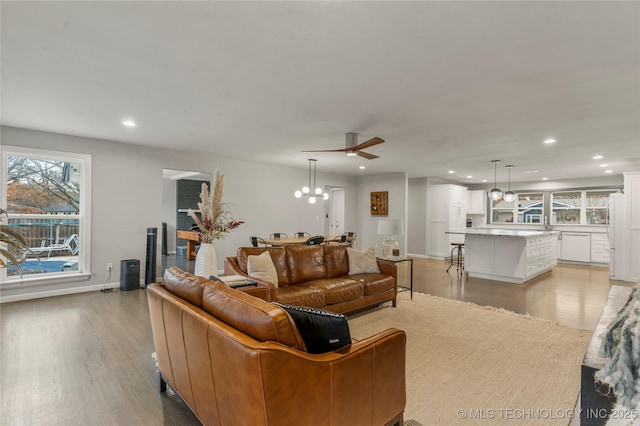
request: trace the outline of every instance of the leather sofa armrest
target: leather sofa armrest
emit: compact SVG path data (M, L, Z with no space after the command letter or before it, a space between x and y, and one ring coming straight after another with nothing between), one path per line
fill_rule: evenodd
M382 260L377 260L377 263L381 273L385 273L390 275L394 277L394 281L395 281L397 286L397 264L393 262L390 262Z
M237 256L224 258L224 275L239 275L244 276L256 282L258 286L262 290L250 291L245 291L248 293L261 298L267 301L271 302L276 300L276 285L273 283L252 277L241 271L237 263Z
M388 329L372 336L365 338L337 351L321 354L308 354L288 347L276 352L264 354L262 369L265 393L269 395L282 395L282 400L275 399L267 409L277 419L283 410L291 418L304 418L304 412L318 410L322 407L335 407L335 414L341 418L327 422L333 424L369 424L384 425L403 412L406 404L406 378L405 373L406 351L406 333L398 329ZM311 405L306 395L312 391L315 399ZM308 384L299 382L301 377L306 377ZM283 392L284 389L297 389L297 392ZM283 376L282 371L288 371ZM350 403L345 406L345 400Z

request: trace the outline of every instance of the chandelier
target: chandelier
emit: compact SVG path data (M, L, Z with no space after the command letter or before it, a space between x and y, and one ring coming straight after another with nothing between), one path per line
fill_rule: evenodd
M309 176L308 186L303 186L301 190L297 190L294 194L296 198L300 198L303 196L308 196L308 202L311 204L315 204L317 198L321 198L326 201L329 197L329 194L325 192L319 187L317 186L316 179L316 159L308 159L309 163L309 169L308 178ZM310 188L315 188L312 193ZM312 171L313 173L313 181L312 178Z
M506 168L508 168L509 172L509 187L508 191L504 193L503 198L505 202L512 202L516 199L516 195L510 188L510 170L515 166L511 165L507 165Z
M499 160L492 160L492 163L494 163L494 187L488 194L489 198L494 201L497 201L501 199L503 194L501 190L497 187L497 163L501 162Z

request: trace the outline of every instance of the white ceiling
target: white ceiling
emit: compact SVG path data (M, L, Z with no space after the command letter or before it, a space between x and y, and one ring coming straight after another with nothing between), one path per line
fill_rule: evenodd
M498 181L506 181L506 164L513 164L512 181L577 178L604 174L603 161L614 174L640 169L640 2L481 2L351 2L329 1L307 2L22 2L1 1L1 88L2 124L157 147L175 148L307 169L307 158L318 158L318 171L358 175L407 171L410 177L434 176L467 183L477 183L484 178L493 181L493 159L500 159ZM345 148L345 132L360 132L360 142L379 135L386 143L365 150L382 158L371 160L334 153L307 154L300 150ZM120 122L129 117L139 126L126 129ZM548 136L559 140L554 146L541 144ZM590 159L596 153L606 157L601 162ZM522 173L535 168L539 173Z

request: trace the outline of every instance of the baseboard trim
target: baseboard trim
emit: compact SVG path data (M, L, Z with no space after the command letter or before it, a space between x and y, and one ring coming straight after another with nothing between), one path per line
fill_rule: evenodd
M9 296L0 296L0 304L10 302L29 300L48 297L88 292L101 290L104 288L108 288L112 289L121 287L119 282L112 282L114 283L99 284L84 286L51 290L35 292Z

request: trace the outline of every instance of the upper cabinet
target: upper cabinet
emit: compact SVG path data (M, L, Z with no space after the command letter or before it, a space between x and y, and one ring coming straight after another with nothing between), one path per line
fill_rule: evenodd
M487 203L488 197L487 199L486 191L482 190L472 190L467 192L467 214L479 214L486 215Z

